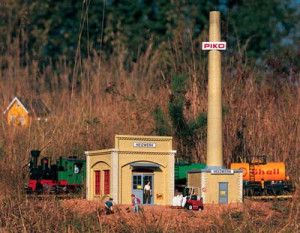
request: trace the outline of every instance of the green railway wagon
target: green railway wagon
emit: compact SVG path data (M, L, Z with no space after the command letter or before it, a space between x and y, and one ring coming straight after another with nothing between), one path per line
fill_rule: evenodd
M85 181L86 173L86 161L75 157L70 157L66 158L60 157L58 161L57 160L58 174L58 181L62 182L65 181L67 186L83 186Z
M206 166L206 164L200 163L176 163L175 166L175 181L176 187L179 191L185 186L186 186L187 177L187 173L192 170L200 170L205 168Z

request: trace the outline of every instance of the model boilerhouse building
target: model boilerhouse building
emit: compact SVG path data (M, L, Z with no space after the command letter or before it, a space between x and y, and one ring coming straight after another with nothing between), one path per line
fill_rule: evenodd
M207 140L207 165L205 169L188 172L188 186L193 187L200 187L200 192L204 203L237 203L242 202L242 180L242 170L225 169L223 165L222 138L222 101L221 78L221 50L226 50L226 42L221 42L220 27L220 13L216 11L212 11L210 14L209 37L209 42L202 42L202 50L209 50L208 55L208 117Z

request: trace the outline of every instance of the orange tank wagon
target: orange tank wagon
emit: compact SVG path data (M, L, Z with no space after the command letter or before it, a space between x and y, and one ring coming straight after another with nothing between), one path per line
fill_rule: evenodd
M230 168L244 171L243 172L243 189L244 195L248 196L265 195L278 195L291 193L294 191L294 187L289 177L286 173L286 168L283 162L256 162L252 163L231 163Z
M254 169L250 170L249 166L250 167L249 163L232 163L231 165L231 169L238 169L243 170L243 180L246 181L250 181L251 173L254 178L254 181L259 182L262 180L267 181L277 181L286 180L286 177L285 164L281 162L270 162L270 163L254 165Z

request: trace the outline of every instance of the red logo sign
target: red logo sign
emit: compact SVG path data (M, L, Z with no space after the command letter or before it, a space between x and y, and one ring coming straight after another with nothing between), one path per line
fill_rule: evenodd
M250 169L250 173L254 174L255 175L279 175L280 173L278 168L270 169L264 169L264 170L260 168L258 169L254 169L252 172Z
M246 177L247 173L248 173L246 168L242 167L241 167L238 169L243 171L243 177Z
M226 50L226 42L202 42L202 50Z

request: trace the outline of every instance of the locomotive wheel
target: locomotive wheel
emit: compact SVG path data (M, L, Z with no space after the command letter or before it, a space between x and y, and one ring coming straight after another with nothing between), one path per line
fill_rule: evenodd
M42 194L44 191L43 185L42 184L38 182L36 185L35 193L36 192L38 194Z
M188 209L191 210L193 209L192 205L188 205Z

